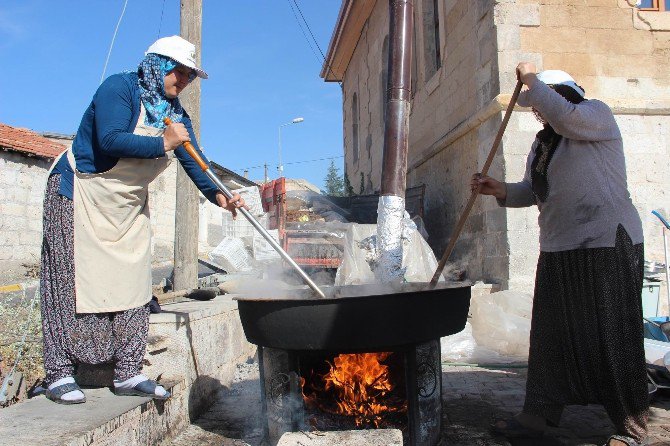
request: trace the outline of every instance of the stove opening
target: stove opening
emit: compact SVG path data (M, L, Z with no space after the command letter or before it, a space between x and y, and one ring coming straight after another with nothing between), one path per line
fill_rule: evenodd
M300 386L305 409L305 421L313 428L319 430L338 430L380 428L396 428L406 432L408 425L408 403L405 370L405 352L377 352L375 353L328 354L318 353L307 353L300 355L299 366Z

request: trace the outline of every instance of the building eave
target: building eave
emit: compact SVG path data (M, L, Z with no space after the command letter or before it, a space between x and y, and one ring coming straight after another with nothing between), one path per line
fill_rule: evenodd
M343 79L366 22L370 16L377 0L343 0L341 6L335 26L330 41L326 58L321 70L320 75L326 82L341 82Z

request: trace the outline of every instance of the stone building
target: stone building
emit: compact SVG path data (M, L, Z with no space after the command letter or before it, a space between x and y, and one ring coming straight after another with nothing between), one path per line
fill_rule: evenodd
M55 157L65 150L66 146L42 136L28 129L11 127L0 123L0 261L11 261L33 263L39 262L41 243L42 221L42 204L48 171Z
M71 145L73 136L46 133L40 134L27 129L13 127L0 123L0 261L34 264L39 262L42 237L42 204L48 173L55 158ZM152 232L152 259L154 263L172 262L174 254L176 161L174 162L149 186ZM199 235L199 249L203 254L216 247L223 237L221 209L210 203L200 194L199 214L200 218ZM249 180L213 162L212 168L229 188L233 189L256 184Z
M629 187L644 224L647 258L663 262L663 244L660 225L649 212L656 208L668 215L670 138L670 15L665 4L646 0L639 9L633 0L414 0L415 23L409 153L408 158L408 187L426 184L425 221L431 246L440 257L470 193L468 184L471 175L482 168L516 84L515 67L519 61L533 61L540 69L562 69L571 73L586 90L587 97L600 99L611 105L623 134L626 153ZM346 173L356 192L371 193L380 188L389 22L388 1L362 0L343 0L321 75L324 80L341 82ZM491 197L479 198L451 259L466 268L469 278L500 283L505 288L532 290L538 246L537 208L500 209ZM491 176L510 182L521 181L531 143L540 127L530 110L516 107L490 172Z

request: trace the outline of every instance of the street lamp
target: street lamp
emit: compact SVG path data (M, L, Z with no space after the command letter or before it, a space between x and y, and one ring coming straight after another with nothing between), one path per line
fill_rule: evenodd
M283 168L281 152L281 131L282 127L293 124L297 124L303 122L304 118L300 117L296 117L298 118L295 118L291 121L286 123L279 126L279 136L278 143L279 141L278 147L279 149L278 153L279 155L279 159L278 172L280 178L283 174Z

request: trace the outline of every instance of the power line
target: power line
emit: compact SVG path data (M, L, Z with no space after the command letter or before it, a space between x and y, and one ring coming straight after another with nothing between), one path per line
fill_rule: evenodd
M345 156L343 155L339 156L329 157L324 158L308 160L304 160L285 163L282 165L290 165L308 163L342 158ZM232 169L238 171L251 170L265 167L266 164L261 164L261 165Z
M105 63L101 77L100 84L103 82L107 67L110 56L113 48L115 39L120 25L126 9L129 0L125 0L124 6L116 26L110 46Z
M297 23L300 28L303 35L307 41L310 48L320 64L321 63L325 64L327 68L331 75L335 75L334 74L329 63L327 63L326 58L312 31L299 6L296 0L288 0L290 6ZM310 41L305 33L301 23L297 16L293 7L294 3L298 11L311 36L314 43L318 49L321 55L321 60L317 55ZM337 81L341 88L342 86L341 81Z
M300 14L300 15L304 22L313 40L320 52L322 57L325 62L325 56L319 45L306 20L296 0L292 0L298 10Z
M162 27L163 15L165 7L165 0L163 0L162 8L161 13L160 21L159 26L157 37L157 40L160 36L160 32Z
M299 20L299 19L291 2L291 0L288 0L291 9L295 19L300 29L312 52L318 61L320 62L319 56L318 55L314 49L312 44L308 37L307 36L302 25Z

